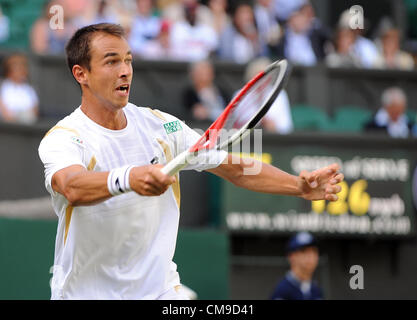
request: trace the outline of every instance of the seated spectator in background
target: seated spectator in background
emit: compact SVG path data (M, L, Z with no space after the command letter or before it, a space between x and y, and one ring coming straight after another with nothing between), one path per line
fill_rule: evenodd
M261 126L268 131L277 133L282 134L287 134L292 132L294 128L293 123L290 107L289 99L286 91L283 89L267 113L261 121ZM266 68L269 64L273 63L267 58L263 57L255 60L249 63L245 71L245 82L247 82L251 79L258 73Z
M289 17L285 26L284 35L276 48L276 53L272 52L272 56L284 57L294 64L308 66L312 66L325 58L325 45L329 37L327 31L315 16L314 8L307 0L299 2L300 7L294 10Z
M36 121L38 116L38 106L39 102L38 97L35 91L28 82L28 63L26 57L22 54L13 54L4 60L4 74L5 78L0 85L0 119L7 122L26 123L32 123Z
M410 134L412 126L406 114L405 114L407 106L407 98L403 90L397 87L392 87L385 90L382 95L382 108L379 109L372 121L371 121L365 125L365 131L369 131L385 133L394 138L407 138Z
M215 75L213 65L207 59L202 61L196 62L191 65L190 74L191 86L185 90L183 96L184 104L190 111L194 120L206 120L215 121L227 105L228 100L225 94L215 85L214 81Z
M224 30L230 22L230 17L227 12L227 8L228 4L227 0L209 0L208 3L208 7L210 11L208 24L215 30L219 37L221 35Z
M98 0L94 1L88 0L84 0L84 4L80 4L75 8L72 9L77 12L74 19L75 22L78 27L82 27L88 25L107 22L110 23L120 23L118 16L118 11L114 4L114 2L110 0Z
M360 59L361 67L366 68L373 68L378 58L378 51L376 46L374 42L364 36L365 30L360 28L352 29L350 27L350 23L352 16L348 9L341 14L339 19L338 28L349 28L354 32L355 39L353 47L354 55Z
M195 16L196 24L201 24L210 25L211 21L211 16L210 9L206 6L199 3L199 0L176 0L169 4L164 7L162 11L162 15L164 19L173 22L185 21L187 19L185 14L184 7L191 6L195 5Z
M156 39L160 32L161 28L161 20L158 16L154 15L155 9L153 2L153 0L137 0L137 13L134 18L129 37L128 41L133 53L136 54L140 54L141 48L145 45L150 41Z
M218 38L214 29L208 25L198 22L196 14L199 6L198 2L189 0L185 2L184 9L185 21L181 20L173 23L171 30L171 43L180 60L189 61L199 61L208 58L217 49L218 43Z
M232 22L225 29L220 39L218 54L220 59L227 60L238 63L246 63L253 59L262 55L266 55L266 45L259 36L252 7L246 3L239 3L234 10L232 17Z
M388 21L386 25L381 27L380 37L377 41L377 45L379 54L374 64L374 68L387 69L391 69L412 70L414 67L414 60L410 54L400 49L400 31L389 22Z
M277 20L281 25L285 25L292 13L302 6L301 5L305 4L306 0L290 0L292 1L284 0L273 0L273 8L274 14Z
M31 48L34 53L41 54L65 54L65 45L77 28L72 16L72 11L67 9L67 0L51 0L45 7L42 16L36 20L31 30L30 37ZM63 7L64 13L64 25L63 29L52 29L50 26L50 20L52 16L49 9L55 5L59 5Z
M3 14L0 6L0 43L7 41L9 37L9 21L8 17Z
M360 58L356 56L353 48L354 44L355 38L354 32L349 28L340 28L336 30L335 37L333 43L333 50L326 56L325 60L326 64L330 67L343 67L347 68L352 67L361 67Z
M164 11L171 5L178 3L179 0L156 0L156 4L159 11Z
M172 61L177 60L181 60L181 53L177 54L174 47L171 42L171 38L170 34L171 24L167 21L161 21L160 31L156 39L151 40L144 42L136 53L144 59L151 60L170 60Z
M263 42L272 47L276 46L281 36L281 29L274 15L273 0L255 0L254 11L255 19L258 30L259 35Z

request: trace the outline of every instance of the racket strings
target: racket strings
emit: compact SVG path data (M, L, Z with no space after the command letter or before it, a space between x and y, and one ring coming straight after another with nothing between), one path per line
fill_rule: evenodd
M229 116L231 118L226 121L225 128L228 129L233 129L231 128L239 129L255 116L264 105L270 94L273 87L274 80L276 79L276 74L272 71L257 81L239 101L235 105Z
M194 151L206 149L210 149L216 145L222 145L222 142L227 141L233 135L243 127L264 108L266 103L275 89L277 80L280 72L280 68L275 68L252 83L252 84L242 96L232 106L228 106L230 110L225 117L217 119L216 121L200 140L194 147ZM242 93L240 91L236 96L236 97Z

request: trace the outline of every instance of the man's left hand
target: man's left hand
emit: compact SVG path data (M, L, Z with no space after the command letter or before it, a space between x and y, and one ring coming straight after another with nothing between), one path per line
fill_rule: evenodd
M343 181L344 175L339 172L339 164L333 164L328 166L311 172L305 171L301 172L298 178L298 185L301 191L301 197L307 200L320 200L337 201L338 199L337 193L341 192L341 186L337 184Z

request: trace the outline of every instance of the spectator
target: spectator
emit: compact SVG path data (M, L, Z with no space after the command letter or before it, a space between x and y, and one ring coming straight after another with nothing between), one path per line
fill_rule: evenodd
M293 236L288 242L286 250L288 260L290 265L290 269L282 280L277 285L271 297L274 300L314 300L323 299L323 294L321 288L312 280L315 269L316 270L319 260L319 253L316 240L314 238L309 232L300 232Z
M195 18L196 24L201 24L210 25L211 21L211 15L210 10L206 5L200 4L198 0L177 0L165 6L162 14L164 19L168 20L175 23L181 21L183 22L187 20L186 13L184 10L184 7L195 6Z
M344 68L353 67L360 67L361 65L359 57L356 56L353 48L354 44L355 38L354 32L349 28L340 28L336 31L333 43L333 51L327 55L325 60L326 64L330 67L346 67Z
M8 122L31 123L35 122L37 120L38 112L38 106L39 102L38 97L34 89L28 84L28 63L26 57L22 54L13 54L4 60L4 74L5 78L0 85L0 118L4 121Z
M221 35L226 27L230 22L230 18L226 10L228 5L227 0L209 0L208 2L208 6L210 10L209 21L209 25L215 30L219 37Z
M215 85L214 81L215 75L213 65L207 60L206 60L196 62L191 65L190 74L191 86L186 89L183 96L184 103L187 109L191 111L193 119L198 120L210 120L214 122L224 109L228 100L223 92Z
M318 62L325 58L325 45L329 38L327 30L315 16L314 9L308 1L302 1L299 8L294 11L289 17L285 28L284 35L276 49L276 54L280 57L285 57L292 63L301 65L310 66L314 65Z
M173 4L178 2L180 0L157 0L156 3L157 7L159 11L163 11L167 10L168 7Z
M118 18L117 10L114 5L114 3L109 0L103 0L93 1L89 0L82 3L72 10L76 11L75 18L77 26L81 27L92 24L108 22L111 23L119 23Z
M293 122L291 114L289 99L286 91L282 90L275 101L272 105L270 109L261 121L261 126L268 131L277 133L282 134L287 134L293 132ZM261 57L249 63L245 71L245 82L247 82L251 79L258 73L266 68L270 64L273 62L268 59L269 58Z
M170 32L171 26L168 21L162 21L159 34L156 39L150 40L145 42L141 47L138 53L142 58L150 60L180 60L182 56L181 53L177 54L171 42Z
M382 26L381 35L377 45L379 52L379 54L374 64L374 67L382 69L391 69L412 70L414 67L414 60L410 54L400 49L400 31L392 25L387 25L383 28Z
M129 34L132 26L134 17L137 10L137 5L135 0L107 0L109 3L107 7L109 10L109 15L113 15L118 23L126 30L127 34Z
M278 21L281 25L285 25L292 13L302 6L302 5L306 3L306 0L294 0L290 1L286 0L273 0L273 5L275 16Z
M161 21L159 17L154 14L155 8L152 0L137 0L137 14L134 19L129 38L129 43L131 47L133 53L139 54L142 48L148 41L153 40L157 37L161 29Z
M3 14L0 6L0 43L7 41L9 37L9 21L8 17Z
M394 138L407 138L410 134L410 130L412 129L412 125L409 120L406 114L405 114L407 106L407 98L403 90L397 87L392 87L385 90L382 95L382 108L380 108L373 119L365 125L365 131L369 132L370 131L385 133Z
M178 58L185 61L196 61L208 58L217 48L218 44L218 40L217 35L214 29L208 25L198 22L197 17L197 11L199 4L195 1L186 1L184 8L185 21L178 21L173 23L171 31L171 42L174 48L174 51L178 54Z
M274 15L272 4L273 4L272 0L256 0L254 7L254 13L256 22L262 42L267 44L270 46L276 46L281 36L281 29Z
M246 63L255 58L261 55L266 55L266 47L259 36L255 21L254 13L252 8L249 4L241 3L237 5L234 11L232 21L226 28L222 36L221 36L218 54L221 59L232 61L238 63Z
M360 62L362 67L367 68L373 68L378 58L378 51L376 46L374 42L364 36L364 29L357 28L355 29L350 29L353 31L355 38L353 49L354 53L356 57L360 58ZM338 25L339 28L351 28L350 23L352 16L348 9L341 14Z
M45 4L46 5L42 16L36 20L31 30L30 37L31 47L32 51L38 54L64 54L65 50L65 46L70 37L75 31L77 27L73 20L71 13L71 10L66 10L67 6L67 1L63 0L53 0ZM63 6L62 7L64 11L63 18L63 28L52 29L50 25L50 20L52 16L49 9L55 5Z

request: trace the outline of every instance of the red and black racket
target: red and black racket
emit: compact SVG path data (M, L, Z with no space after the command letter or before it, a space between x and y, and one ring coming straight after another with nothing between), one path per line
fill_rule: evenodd
M198 153L205 150L218 149L225 149L237 142L242 140L260 121L268 111L278 96L281 90L284 88L289 77L288 62L284 59L273 63L249 81L231 101L222 113L193 146L173 159L162 168L162 172L170 176L174 175L188 164L192 158L196 157ZM232 134L226 134L232 132Z

